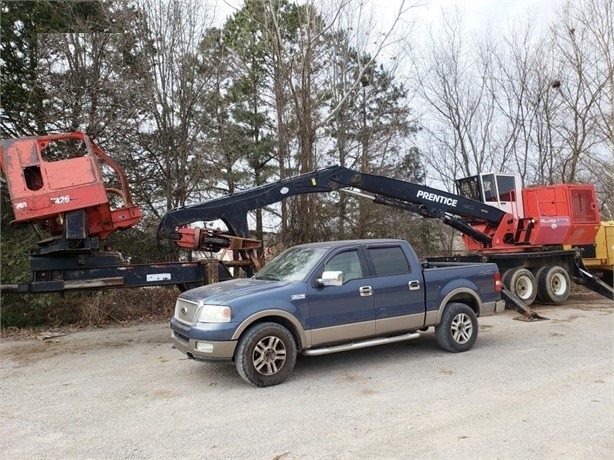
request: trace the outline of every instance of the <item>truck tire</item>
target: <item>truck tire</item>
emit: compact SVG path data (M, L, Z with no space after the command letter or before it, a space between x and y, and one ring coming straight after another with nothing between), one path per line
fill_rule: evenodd
M532 304L535 300L537 296L537 283L535 277L530 270L523 268L515 268L505 272L502 278L502 281L505 287L522 300L527 306Z
M259 387L264 387L276 385L285 381L293 369L296 361L297 351L295 341L291 333L284 327L276 323L267 322L257 324L246 331L240 339L235 355L235 366L240 376L247 382Z
M546 266L540 268L537 272L535 277L537 281L538 291L538 298L543 301L557 303L564 302L569 296L571 289L571 281L569 275L564 268L557 266Z
M439 325L435 329L436 340L441 348L447 351L454 352L463 352L469 350L474 344L477 338L478 332L478 321L475 313L468 305L461 303L450 303L445 308Z

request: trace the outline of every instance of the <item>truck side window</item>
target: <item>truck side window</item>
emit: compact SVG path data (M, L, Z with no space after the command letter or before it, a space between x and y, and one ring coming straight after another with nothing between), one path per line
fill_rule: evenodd
M411 273L407 260L401 247L396 246L394 247L390 247L372 248L368 249L375 268L375 274L379 276L400 274Z
M359 258L356 250L353 250L340 253L334 256L325 264L324 269L326 271L343 271L343 278L344 282L354 279L364 278Z

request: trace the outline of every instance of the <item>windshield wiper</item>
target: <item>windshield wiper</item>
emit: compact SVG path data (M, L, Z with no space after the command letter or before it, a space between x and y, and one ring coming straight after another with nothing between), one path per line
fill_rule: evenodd
M265 280L279 281L282 279L280 278L275 276L269 275L260 276L256 275L254 279Z

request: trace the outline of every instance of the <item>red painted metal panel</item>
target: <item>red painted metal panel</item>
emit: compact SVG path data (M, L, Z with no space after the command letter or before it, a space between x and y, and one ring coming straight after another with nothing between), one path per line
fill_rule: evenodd
M16 222L44 222L53 236L62 234L64 222L64 213L82 210L87 214L88 235L104 238L117 229L133 227L141 220L141 211L131 200L130 191L123 171L95 144L84 133L69 133L55 135L15 139L3 141L0 153L0 164L5 173ZM121 186L120 190L114 188L107 191L98 161L103 162L117 173ZM108 193L110 190L122 197L125 206L111 210Z
M589 244L593 241L599 226L600 220L594 187L591 185L565 184L530 188L523 190L523 198L525 209L525 216L535 218L535 228L531 237L531 243L535 245L576 245Z
M101 205L108 203L105 187L99 171L96 158L92 156L87 156L52 162L45 161L42 157L40 144L35 137L4 142L3 155L9 193L11 197L16 222L39 221L67 211Z

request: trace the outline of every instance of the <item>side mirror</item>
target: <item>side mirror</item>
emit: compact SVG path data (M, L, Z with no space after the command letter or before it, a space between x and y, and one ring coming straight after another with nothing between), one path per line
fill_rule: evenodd
M321 277L317 279L318 285L323 286L341 286L343 283L343 271L324 271Z

